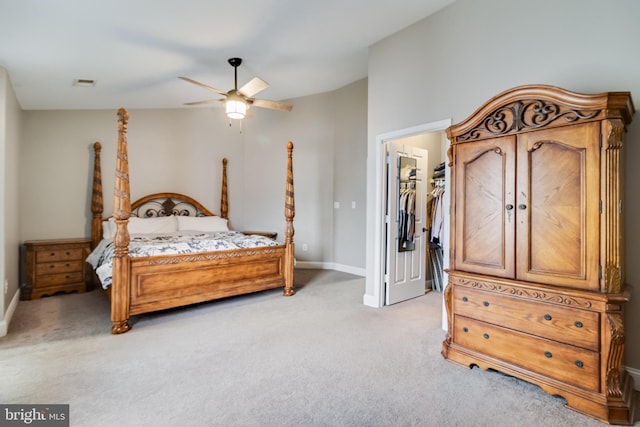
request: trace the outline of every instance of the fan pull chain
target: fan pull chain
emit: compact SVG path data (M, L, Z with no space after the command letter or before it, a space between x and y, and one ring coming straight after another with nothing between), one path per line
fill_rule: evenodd
M240 134L244 133L243 132L242 123L243 123L242 119L239 120ZM229 119L229 127L233 126L232 125L232 119Z

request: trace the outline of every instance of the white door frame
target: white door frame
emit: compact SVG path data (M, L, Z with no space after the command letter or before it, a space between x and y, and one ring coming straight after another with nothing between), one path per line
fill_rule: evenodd
M373 295L366 295L362 302L368 306L379 308L384 306L385 293L384 289L385 245L384 247L385 238L384 197L385 181L386 177L384 173L385 161L385 143L391 140L413 136L419 134L446 130L453 123L450 118L435 122L427 123L408 128L377 135L376 138L376 169L375 192L376 207L374 215L374 225L375 231L373 241L374 241L373 268ZM448 149L450 142L446 140L446 149ZM445 259L449 255L445 253Z

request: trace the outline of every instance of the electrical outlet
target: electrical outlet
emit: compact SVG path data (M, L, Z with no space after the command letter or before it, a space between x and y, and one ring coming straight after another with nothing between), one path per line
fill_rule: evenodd
M8 292L9 282L8 284L8 279L5 279L4 284L4 294L6 295Z
M308 247L307 243L303 243L302 246L302 250L304 251L308 251Z

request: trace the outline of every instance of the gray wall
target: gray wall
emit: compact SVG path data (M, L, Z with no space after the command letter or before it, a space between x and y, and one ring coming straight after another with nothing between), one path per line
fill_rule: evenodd
M0 336L4 335L8 326L6 316L9 310L15 309L19 295L18 291L19 233L18 193L18 156L22 125L22 113L19 107L7 71L0 66L0 165L2 165L2 174L0 174L0 243L3 248L3 254L0 258ZM5 293L5 281L9 284Z
M253 227L268 228L267 218L282 216L283 203L276 202L284 199L284 158L280 151L281 143L290 140L294 143L294 167L296 198L295 236L297 261L310 266L335 267L348 271L364 271L365 204L367 95L367 79L362 79L336 91L296 99L285 124L277 120L283 113L260 110L247 125L244 154L246 176L254 175L252 180L245 180L245 198L244 221ZM267 174L257 173L265 163L278 165L273 172ZM334 200L340 203L340 209L334 209ZM356 201L356 209L352 208L352 201Z
M286 123L276 121L275 116L284 113L256 111L255 134L248 130L244 156L247 174L253 177L245 183L247 205L243 213L253 226L274 230L274 225L265 224L272 217L282 218L284 203L285 158L283 150L287 141L294 142L294 180L296 200L295 222L296 260L306 262L331 262L331 229L333 222L331 207L334 169L333 158L335 135L335 126L331 112L334 94L326 93L295 99L294 106ZM269 173L259 172L265 164L277 166ZM284 236L284 227L275 229L279 234L279 238ZM303 243L308 248L303 252ZM366 144L364 136L361 144ZM282 219L279 224L284 224Z
M90 212L91 170L93 161L92 145L96 140L102 144L102 172L105 208L105 215L110 214L113 201L113 192L117 133L117 111L105 110L90 110L80 111L58 110L54 111L26 111L24 136L21 142L20 171L20 188L21 240L89 236ZM162 191L182 192L193 196L215 212L219 212L221 165L222 156L231 157L230 191L242 187L242 162L237 160L241 154L241 136L237 128L231 129L209 109L159 110L131 110L128 131L131 192L134 200L146 194ZM241 196L235 208L241 208Z
M237 121L230 126L221 109L202 108L188 109L130 110L128 132L131 190L133 200L149 193L164 191L180 192L191 195L215 212L219 212L222 156L229 159L229 187L230 220L234 229L273 230L284 236L284 206L287 141L294 141L294 169L296 200L295 224L298 260L363 268L365 166L364 155L366 148L366 79L332 92L292 100L295 109L290 113L255 108L252 118L243 121L242 132ZM106 216L111 211L113 189L117 132L116 112L104 110L58 111L25 111L24 136L20 140L20 240L89 236L91 176L93 160L92 143L99 140L102 145L102 173ZM334 221L334 187L358 201L359 226L334 234L332 230ZM338 253L334 254L333 248L345 246L360 248L360 256ZM335 156L336 146L347 156L356 157L354 162L346 164L341 156ZM351 179L336 186L334 178L350 175ZM300 242L308 243L308 251L302 252ZM355 173L349 168L355 164Z
M360 267L364 272L365 260L364 242L365 230L366 186L366 179L367 97L360 97L361 92L367 94L367 80L363 80L354 84L337 94L333 108L336 126L334 153L333 195L335 201L339 202L339 208L334 210L333 239L333 261L344 266L351 266Z
M578 92L631 91L637 107L640 107L640 57L637 53L640 36L640 2L633 0L602 1L594 0L539 0L535 2L520 0L458 0L450 6L371 47L369 60L367 194L367 295L373 295L371 271L373 256L371 245L375 231L373 221L375 188L375 169L376 135L450 118L456 123L463 120L488 99L507 89L519 85L537 83L554 85ZM633 185L626 185L626 218L627 282L640 285L640 264L634 261L640 257L640 226L634 219L640 217L640 199ZM636 293L629 304L627 312L626 365L636 369L640 368L640 308L640 295ZM640 117L637 113L627 135L627 163L632 166L640 160ZM640 183L640 168L627 167L626 183Z

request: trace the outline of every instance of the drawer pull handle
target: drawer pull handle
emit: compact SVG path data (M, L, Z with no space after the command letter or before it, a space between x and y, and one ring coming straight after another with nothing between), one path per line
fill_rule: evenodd
M483 304L486 308L487 307L491 304L487 301L484 301Z
M50 269L52 269L56 267L54 265L50 265Z
M468 332L468 328L467 327L463 327L463 332L467 333Z
M461 298L463 299L462 300L463 302L467 302L468 300L469 299L465 296Z
M548 321L552 320L552 316L548 314L545 314L544 317L544 319Z
M55 256L55 252L51 252L50 255L51 256Z
M583 327L583 323L579 321L575 321L577 322L574 322L574 324L577 328L581 328Z
M545 357L550 358L552 358L552 353L548 351L547 351L544 353Z
M584 365L582 361L578 360L576 362L575 360L575 365L580 368L583 368Z
M528 207L524 204L519 204L518 207L518 209L523 210L524 210Z
M67 250L66 255L70 255L70 251L69 253Z
M488 335L490 334L484 333L483 336L485 339L489 339L490 336Z

